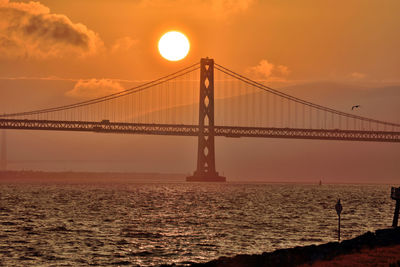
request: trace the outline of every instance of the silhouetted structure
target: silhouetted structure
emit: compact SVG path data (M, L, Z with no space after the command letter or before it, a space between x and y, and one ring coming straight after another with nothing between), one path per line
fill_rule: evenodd
M397 227L398 225L398 221L400 206L400 187L397 188L393 187L391 189L391 198L394 200L396 200L394 215L393 220L392 227Z
M187 177L187 181L226 181L225 177L219 175L215 166L215 136L237 138L241 137L333 140L387 142L400 143L400 124L368 118L344 112L316 104L287 94L250 79L216 63L213 59L205 58L199 62L168 75L117 93L67 105L15 113L0 114L0 129L69 131L159 135L192 136L198 138L197 168L192 177ZM218 77L214 80L214 71ZM200 73L200 91L198 86Z
M200 88L199 111L199 121L198 144L198 149L197 170L195 171L193 176L187 177L186 181L195 182L225 182L226 178L219 175L216 171L215 163L214 120L214 59L202 58L200 64Z
M6 139L6 132L4 131L2 131L2 137L1 148L0 165L0 169L1 171L5 171L7 168L7 156Z
M340 241L340 234L341 218L342 206L340 200L339 198L335 207L338 217L338 241Z

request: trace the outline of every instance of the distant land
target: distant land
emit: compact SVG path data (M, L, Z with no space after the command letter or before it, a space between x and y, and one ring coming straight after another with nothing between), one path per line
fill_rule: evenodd
M141 173L109 172L74 172L70 171L58 172L36 171L13 171L0 171L0 183L55 183L118 183L141 182L178 182L185 181L187 174L171 173Z
M0 171L0 184L11 183L71 183L69 184L86 183L154 183L185 182L190 173L176 173L142 172L125 172L81 171L53 171L31 170L9 170L5 171ZM320 179L299 179L292 177L288 177L279 179L277 178L273 179L249 177L245 178L234 177L227 177L227 182L234 183L266 183L299 184L313 184L317 185L322 181L322 185L327 184L389 184L391 185L398 184L398 182L393 182L383 179L379 181L370 180L352 181L339 181Z

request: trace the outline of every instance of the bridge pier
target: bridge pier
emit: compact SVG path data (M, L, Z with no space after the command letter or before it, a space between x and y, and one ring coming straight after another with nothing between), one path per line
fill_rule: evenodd
M6 171L7 169L7 158L6 141L6 132L4 129L2 132L1 145L0 162L0 171Z
M215 144L214 139L215 135L214 128L214 59L202 58L200 62L200 88L199 111L199 124L198 147L198 151L197 168L193 175L186 178L186 181L191 182L225 182L227 178L220 176L216 170L215 163Z

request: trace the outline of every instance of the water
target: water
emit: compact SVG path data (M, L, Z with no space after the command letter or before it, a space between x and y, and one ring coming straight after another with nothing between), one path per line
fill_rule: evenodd
M219 257L246 253L251 254L299 245L317 244L336 240L337 217L334 206L340 197L343 205L342 220L342 239L353 237L370 230L391 226L394 203L390 198L390 185L321 185L275 184L220 184L156 183L136 184L0 184L0 265L12 266L33 265L73 266L92 265L100 266L119 265L137 265L145 266L169 263L205 262Z

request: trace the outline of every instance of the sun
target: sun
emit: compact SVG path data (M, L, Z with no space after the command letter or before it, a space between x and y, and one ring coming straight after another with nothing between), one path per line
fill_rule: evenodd
M181 60L186 57L190 49L190 44L188 39L183 33L176 31L171 31L164 34L160 39L158 43L158 48L161 56L170 61L177 61Z

